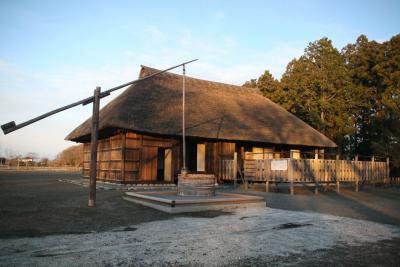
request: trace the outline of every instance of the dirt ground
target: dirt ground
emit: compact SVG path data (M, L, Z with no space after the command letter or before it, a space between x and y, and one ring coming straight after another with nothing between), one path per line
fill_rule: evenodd
M87 207L88 197L88 188L83 187L68 183L57 181L60 179L81 178L80 173L52 172L16 172L0 171L0 238L29 237L43 236L57 234L66 234L100 232L121 226L171 218L174 216L122 200L122 191L112 190L97 190L97 208L91 208ZM204 212L200 213L190 214L190 216L211 217L225 214L222 212Z
M16 240L27 240L19 238L28 238L60 235L71 236L82 234L94 234L109 231L119 227L128 233L135 230L135 225L164 220L183 220L187 218L212 219L229 216L231 212L214 211L180 215L171 215L125 201L121 198L122 192L115 190L97 190L97 208L87 208L88 188L58 181L58 179L80 178L79 173L51 172L14 172L0 171L0 244L5 244L9 241ZM364 188L362 192L355 193L352 188L342 188L340 195L330 191L314 195L311 190L303 189L296 189L296 196L291 196L286 193L264 193L261 186L255 186L250 190L245 192L249 194L264 195L269 207L283 210L312 212L364 220L391 225L400 226L400 188ZM258 256L244 257L230 261L228 265L247 266L282 265L291 266L297 265L318 266L323 264L330 266L400 266L400 238L394 237L371 242L355 244L344 244L338 243L331 247L307 251L306 257L304 253L291 253L267 258ZM122 261L117 264L136 266L135 262ZM167 261L164 265L177 265Z

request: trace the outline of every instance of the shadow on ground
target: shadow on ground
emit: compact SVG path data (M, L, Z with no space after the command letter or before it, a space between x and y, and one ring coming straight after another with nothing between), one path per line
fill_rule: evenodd
M123 192L118 190L97 190L97 208L87 208L88 194L88 188L58 181L58 179L73 178L80 178L80 173L52 172L14 172L0 171L0 238L33 237L57 234L86 234L86 233L107 231L117 227L137 224L145 222L169 219L178 216L185 216L211 218L222 215L229 214L229 212L215 211L188 213L183 215L171 215L123 200L122 196Z

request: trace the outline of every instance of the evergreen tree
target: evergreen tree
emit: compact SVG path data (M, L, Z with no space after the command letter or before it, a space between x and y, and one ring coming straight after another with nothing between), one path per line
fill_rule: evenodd
M342 51L343 56L350 71L353 87L353 91L358 100L357 102L358 106L356 120L357 133L351 136L352 149L354 153L372 155L370 154L391 155L395 166L400 166L400 158L396 152L399 148L400 135L399 132L400 124L399 126L400 114L399 110L400 66L400 35L395 36L389 41L382 44L373 41L369 41L366 36L361 35L354 44L347 45Z
M280 87L280 82L274 78L272 74L267 70L265 70L264 74L263 74L257 79L250 79L252 80L246 82L243 86L255 88L258 88L263 95L273 101L273 102L280 103L284 98L281 86Z
M281 81L285 94L285 98L280 104L336 142L340 148L344 148L345 136L355 131L353 120L351 113L355 100L352 95L351 90L351 85L349 73L344 60L339 51L333 47L332 43L328 38L324 38L317 41L310 43L305 52L299 59L292 60L288 65L286 71L283 75Z
M328 38L323 38L309 44L301 58L291 60L288 65L280 81L276 80L267 69L258 79L253 79L245 83L244 86L259 88L264 95L285 108L329 137L337 143L341 152L347 155L359 154L364 155L390 155L392 166L400 169L400 106L400 35L396 35L386 42L380 43L373 41L369 41L365 35L361 35L354 44L349 44L339 52Z

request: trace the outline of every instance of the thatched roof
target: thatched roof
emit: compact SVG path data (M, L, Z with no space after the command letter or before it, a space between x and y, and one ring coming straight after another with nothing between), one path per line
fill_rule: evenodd
M263 96L255 89L186 77L186 116L187 136L204 138L268 143L320 147L336 147L335 143L319 132L292 114ZM133 85L100 110L100 136L104 136L118 129L163 135L176 136L181 135L182 111L182 76L170 73L165 73ZM85 142L90 140L91 123L89 119L67 135L66 139L79 142ZM158 70L142 66L140 77L144 77L158 71Z

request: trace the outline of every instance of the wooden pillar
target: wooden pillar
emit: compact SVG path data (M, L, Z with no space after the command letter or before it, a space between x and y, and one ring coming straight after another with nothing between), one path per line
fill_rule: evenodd
M319 192L319 180L318 182L319 177L321 165L318 159L316 162L317 170L318 170L316 175L315 177L315 181L314 194L318 194Z
M358 192L359 190L359 176L357 172L356 174L355 167L354 165L353 172L356 177L355 178L355 191ZM357 161L358 163L358 155L356 155L355 158L355 165Z
M91 144L91 154L90 171L89 192L89 196L88 207L95 207L96 195L96 187L97 165L97 152L98 138L99 116L99 111L100 91L100 87L97 87L94 91L93 112L92 117L92 121Z
M372 164L371 169L372 169L371 172L370 171L372 177L370 178L372 178L373 188L375 188L377 180L377 178L375 174L375 158L376 157L372 156L371 161L371 166Z
M386 177L389 181L389 183L391 183L390 170L390 161L389 157L386 157L386 172L384 176L386 176Z
M233 172L234 188L238 187L237 186L237 171L238 161L237 152L234 152L233 163Z
M314 159L316 160L317 171L318 169L317 175L315 177L315 182L314 180L315 184L314 193L317 194L318 194L318 175L320 171L319 172L320 168L320 164L318 160L319 158L319 150L317 149L315 149L315 155Z
M121 133L122 151L121 150L122 156L122 161L121 172L122 180L124 183L125 179L125 172L126 166L125 168L126 152L126 133Z
M290 195L294 195L294 189L293 172L292 164L293 158L293 151L290 151L290 159L288 159L288 173L290 184Z
M340 183L338 171L339 171L339 154L336 155L335 166L335 172L336 188L336 192L339 193L340 191Z
M108 169L106 179L110 179L110 181L113 176L114 178L113 174L112 167L111 169L112 163L111 155L112 151L112 141L110 137L103 142L107 142L108 150Z
M271 169L270 168L270 161L268 160L263 160L263 171L262 176L265 177L265 192L269 193L269 178L270 172L267 172L267 169ZM270 154L268 154L268 159L270 158ZM267 168L267 164L269 164L269 167Z

